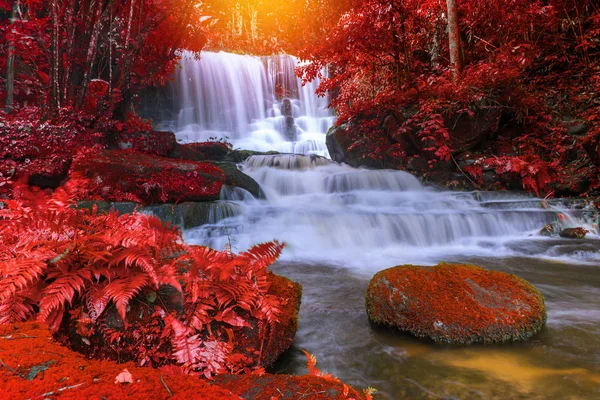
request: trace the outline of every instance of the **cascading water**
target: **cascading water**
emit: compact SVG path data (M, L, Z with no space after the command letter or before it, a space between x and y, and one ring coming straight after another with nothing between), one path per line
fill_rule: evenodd
M303 86L294 74L298 61L292 56L257 57L245 56L221 52L217 53L203 52L199 60L188 53L184 53L181 66L176 78L180 111L176 126L178 139L183 142L198 142L212 138L229 140L235 148L260 151L273 150L292 153L328 155L325 143L325 133L335 120L328 106L328 97L319 98L314 95L318 81Z
M230 242L238 252L260 242L279 239L288 245L276 270L305 285L296 345L316 353L321 368L359 386L373 385L379 389L381 399L480 398L503 399L592 398L600 396L600 287L600 259L597 214L585 208L575 210L558 201L544 201L525 194L502 192L448 192L425 187L413 176L401 171L356 169L329 161L325 145L325 133L334 120L326 106L327 99L314 97L315 83L303 88L292 74L297 61L291 57L261 58L220 53L203 53L201 60L185 59L178 77L181 108L177 134L180 141L202 141L212 137L228 137L235 147L263 151L273 150L295 154L259 155L251 157L240 167L260 184L267 198L258 200L242 189L225 187L221 199L236 202L241 208L235 216L183 232L187 241L223 249ZM547 298L548 326L530 345L501 348L479 347L446 350L371 329L364 315L364 295L369 276L380 269L404 263L431 264L441 261L468 262L517 274L533 282ZM560 219L562 226L583 226L592 232L587 239L578 241L539 235L541 227ZM292 352L279 371L304 373L305 359Z

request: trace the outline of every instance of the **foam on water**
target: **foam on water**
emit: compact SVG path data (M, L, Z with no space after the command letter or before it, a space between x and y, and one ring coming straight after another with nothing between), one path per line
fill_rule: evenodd
M210 225L185 232L187 241L222 248L231 241L241 251L260 242L278 239L288 244L282 259L323 262L351 267L356 271L370 271L406 262L426 264L458 256L471 257L534 257L572 262L599 262L597 231L593 214L572 210L557 202L544 207L541 200L524 193L496 192L463 193L438 191L423 186L414 176L402 171L356 169L329 161L324 137L335 119L327 107L328 99L314 96L318 80L303 87L293 73L298 61L292 56L258 57L221 53L201 53L200 61L185 55L177 78L180 107L177 138L185 142L227 137L238 148L261 151L277 151L296 154L263 155L250 157L241 168L258 181L267 198L259 201L240 189L224 188L221 198L245 205L241 214ZM536 233L546 224L558 221L558 214L564 215L561 226L583 226L592 231L590 242L576 244L542 237Z

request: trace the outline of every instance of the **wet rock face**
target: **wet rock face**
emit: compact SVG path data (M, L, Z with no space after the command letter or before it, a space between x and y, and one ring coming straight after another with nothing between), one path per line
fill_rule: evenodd
M225 175L226 179L226 184L232 186L241 188L249 192L256 198L264 198L264 195L260 186L254 179L240 170L234 163L228 162L213 162L213 164L221 169Z
M428 338L434 341L454 344L489 343L523 340L530 338L541 330L546 320L546 314L543 296L530 284L517 276L495 271L488 271L480 267L465 265L440 264L434 267L398 266L377 273L370 282L366 298L367 313L371 322L392 327L419 337Z

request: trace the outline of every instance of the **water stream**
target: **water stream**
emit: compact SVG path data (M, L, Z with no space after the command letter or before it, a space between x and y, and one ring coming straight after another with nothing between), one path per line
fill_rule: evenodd
M292 74L296 59L285 56L261 58L220 53L203 53L200 61L186 58L177 78L177 92L181 110L178 121L173 121L180 142L199 141L211 138L227 138L236 148L293 153L250 157L240 168L259 182L267 199L256 199L242 189L225 189L222 199L239 203L240 215L184 232L187 241L222 249L229 241L238 252L260 242L278 239L288 244L274 271L302 283L304 287L299 329L294 346L275 367L276 372L305 373L305 359L299 349L306 349L317 356L319 367L358 387L373 386L380 390L379 399L581 399L600 398L600 241L596 217L592 211L555 201L543 208L541 200L526 194L503 192L449 192L423 186L416 177L401 171L356 169L329 161L324 135L335 119L326 107L328 99L313 96L316 82L303 88ZM494 346L451 347L436 345L370 326L364 308L364 296L369 279L376 271L399 264L431 265L441 261L471 263L520 275L538 287L547 299L548 323L543 332L528 343ZM565 216L564 226L583 226L593 232L585 240L575 241L538 235L541 226L558 220L559 213Z

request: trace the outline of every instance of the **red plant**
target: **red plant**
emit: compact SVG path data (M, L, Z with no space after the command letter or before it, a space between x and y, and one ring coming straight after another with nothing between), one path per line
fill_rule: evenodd
M251 319L260 325L262 341L268 340L279 315L280 300L268 293L267 267L276 260L284 247L276 242L259 245L239 255L186 245L178 229L162 223L154 217L135 213L122 215L115 212L104 214L77 209L73 199L88 184L84 181L72 179L65 188L60 188L51 195L22 186L16 186L14 197L0 213L0 324L23 321L35 316L48 324L53 333L58 333L66 341L74 327L80 340L87 344L105 342L111 344L117 353L125 351L141 364L164 365L176 360L189 372L200 373L208 377L225 371L236 372L255 365L243 356L233 352L233 328L249 326ZM165 291L177 296L160 296ZM138 317L139 304L143 313Z
M362 155L377 159L390 150L399 157L398 166L411 152L383 130L382 123L389 114L400 115L400 137L408 136L417 144L419 156L446 160L466 150L456 148L452 121L492 108L501 109L502 115L497 126L473 151L497 156L498 182L507 174L520 177L524 189L542 193L551 184L569 183L576 176L586 176L591 190L598 189L598 180L593 172L585 170L580 161L586 157L581 145L600 137L598 122L600 43L600 9L590 0L530 2L507 0L459 2L459 19L465 68L455 77L448 59L447 14L445 2L429 1L365 0L345 3L350 9L338 15L337 23L324 26L324 40L309 42L300 55L306 62L296 72L305 81L321 78L318 94L332 95L331 105L338 113L338 124L348 124L350 148L360 148ZM567 120L580 124L587 123L588 139L567 134ZM489 146L491 141L511 141L515 154L506 154ZM598 163L600 158L594 146L587 146L587 163ZM324 66L329 66L329 76L321 75ZM573 164L567 168L556 168L566 164Z

